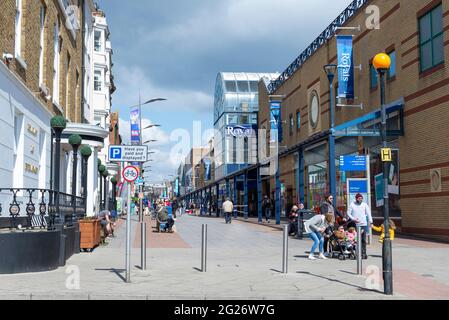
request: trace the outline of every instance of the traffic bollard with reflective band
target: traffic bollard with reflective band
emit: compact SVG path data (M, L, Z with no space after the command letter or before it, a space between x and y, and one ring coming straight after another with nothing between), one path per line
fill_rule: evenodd
M357 240L358 238L357 245L357 274L360 275L362 274L362 236L361 231L362 233L362 228L361 226L357 226Z
M282 273L286 274L287 272L288 274L288 225L284 225L283 228L283 254L282 269Z
M208 225L204 224L202 226L202 241L201 260L201 270L202 272L206 272L207 270L207 265L206 267L207 261L207 226Z

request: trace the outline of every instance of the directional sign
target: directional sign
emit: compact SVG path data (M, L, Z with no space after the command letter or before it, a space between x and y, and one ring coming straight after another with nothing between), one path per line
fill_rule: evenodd
M340 171L366 171L367 167L367 165L366 156L362 155L363 156L340 156L340 160L339 163L340 167Z
M133 166L128 166L123 169L122 174L123 178L128 182L133 182L138 178L139 174L139 172L137 168Z
M144 181L140 176L135 182L136 185L141 185L145 182Z
M381 154L382 162L391 162L392 160L392 149L390 148L382 148L381 150Z
M114 145L110 145L109 148L109 162L145 162L149 159L147 159L148 150L148 146L142 146Z

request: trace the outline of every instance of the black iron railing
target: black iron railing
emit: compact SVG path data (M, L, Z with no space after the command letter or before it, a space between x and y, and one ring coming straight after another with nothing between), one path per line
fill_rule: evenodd
M8 227L12 229L17 229L20 223L22 229L49 228L53 228L57 223L64 224L70 224L85 216L85 203L86 199L83 197L73 197L72 195L47 189L29 188L0 188L0 194L3 199L5 198L5 193L10 193L9 206L9 218L10 222ZM0 206L0 217L5 208ZM6 226L0 223L0 229Z

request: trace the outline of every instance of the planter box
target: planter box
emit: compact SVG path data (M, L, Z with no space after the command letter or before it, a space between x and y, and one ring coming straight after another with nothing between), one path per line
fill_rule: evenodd
M100 219L96 219L92 220L79 220L80 234L80 249L88 250L92 250L100 244Z

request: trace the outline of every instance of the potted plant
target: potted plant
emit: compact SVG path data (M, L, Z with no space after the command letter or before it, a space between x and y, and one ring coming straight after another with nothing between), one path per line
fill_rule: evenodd
M92 252L92 250L100 244L100 221L98 218L92 217L91 218L87 217L79 221L80 233L80 250Z

